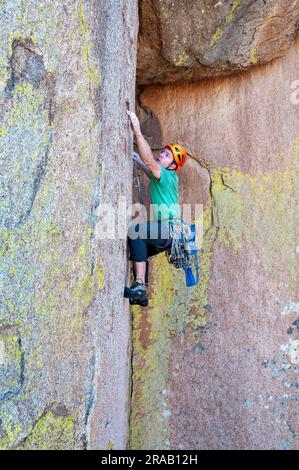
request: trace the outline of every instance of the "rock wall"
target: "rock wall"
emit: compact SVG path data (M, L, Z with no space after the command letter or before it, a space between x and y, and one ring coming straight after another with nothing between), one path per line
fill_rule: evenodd
M181 203L199 203L203 205L203 240L200 261L201 274L199 286L189 289L184 287L184 276L169 265L164 254L158 255L151 263L151 291L149 308L133 307L133 385L130 445L131 449L299 449L298 386L299 343L298 263L298 176L299 134L298 93L294 88L298 79L299 45L298 40L284 57L246 73L189 84L147 87L139 96L140 113L144 130L153 148L158 148L171 141L184 142L192 156L180 174Z
M107 200L115 206L120 194L131 200L131 166L129 156L132 150L132 142L127 120L126 109L134 104L136 62L137 8L135 0L110 2L59 0L36 1L2 0L0 6L0 287L0 448L42 449L126 448L127 431L130 337L128 305L122 299L124 278L127 266L126 241L97 241L96 221L98 207Z
M265 63L284 54L295 38L298 30L299 12L299 3L292 0L265 1L261 0L225 0L221 1L207 0L176 0L139 0L140 26L138 40L137 81L139 85L161 84L192 81L246 70L256 65Z
M132 138L125 110L134 108L138 17L137 0L96 1L78 0L0 0L0 289L0 448L5 449L126 449L130 414L130 448L159 449L298 448L298 300L296 296L295 170L298 160L298 98L294 86L298 67L298 41L282 59L243 74L186 85L141 88L147 84L189 81L238 72L281 56L293 42L297 33L298 3L292 0L272 2L256 1L191 2L150 0L139 0L139 49L137 73L137 101L144 131L155 151L172 139L184 142L193 156L180 176L181 202L202 204L203 230L200 285L194 289L183 288L184 278L168 265L165 255L159 255L150 265L150 305L148 309L133 308L133 384L130 390L131 330L128 303L123 297L123 287L128 275L126 228L114 225L117 239L100 238L104 223L99 215L107 202L113 209L134 198L146 202L146 182L131 171Z

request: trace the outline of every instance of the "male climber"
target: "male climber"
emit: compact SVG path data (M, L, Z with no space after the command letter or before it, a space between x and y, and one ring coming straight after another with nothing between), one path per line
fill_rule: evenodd
M137 304L144 306L148 306L148 299L146 289L146 276L147 260L149 256L153 256L165 250L170 247L172 241L169 234L169 225L172 219L180 219L179 202L178 179L177 174L185 164L187 157L186 149L181 144L170 144L165 147L156 159L154 157L150 147L141 133L139 120L133 112L127 111L129 117L131 122L131 127L134 133L139 154L134 154L134 159L150 178L149 192L151 205L155 217L155 221L147 221L147 223L134 225L130 227L128 233L128 240L130 252L130 260L134 262L134 270L135 280L130 288L125 288L124 296L130 299L130 304Z

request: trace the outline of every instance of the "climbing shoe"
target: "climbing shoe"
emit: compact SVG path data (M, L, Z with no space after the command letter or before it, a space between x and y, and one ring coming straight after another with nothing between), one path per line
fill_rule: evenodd
M140 283L136 281L135 281L130 288L126 287L125 286L124 295L125 298L129 298L131 300L135 300L144 301L148 299L146 290L146 286L144 283Z
M138 305L142 307L147 307L148 305L148 298L144 299L146 300L132 299L129 300L130 305Z

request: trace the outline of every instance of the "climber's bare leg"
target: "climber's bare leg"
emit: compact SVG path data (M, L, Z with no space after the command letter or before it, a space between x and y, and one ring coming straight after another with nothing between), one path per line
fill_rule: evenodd
M145 260L141 262L134 262L134 264L135 280L143 281L141 282L145 283L146 264Z

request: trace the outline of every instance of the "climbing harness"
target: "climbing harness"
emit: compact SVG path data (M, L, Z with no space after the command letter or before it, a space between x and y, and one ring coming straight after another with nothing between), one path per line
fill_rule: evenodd
M186 286L189 287L197 285L199 281L198 249L195 244L196 227L195 224L189 224L180 219L174 219L170 221L170 236L172 241L168 257L169 262L174 265L176 269L183 268L185 272L186 282ZM193 270L195 266L196 278L194 277Z

